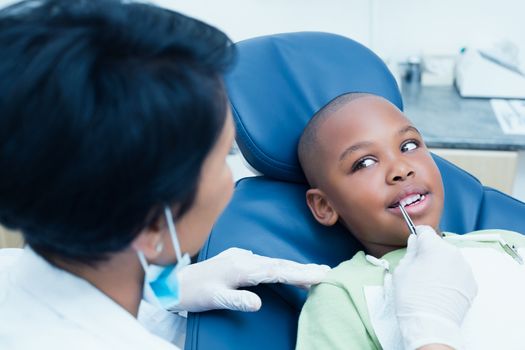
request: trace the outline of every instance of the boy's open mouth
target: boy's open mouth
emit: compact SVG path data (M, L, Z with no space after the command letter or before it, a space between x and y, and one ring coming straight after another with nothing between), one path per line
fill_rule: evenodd
M396 200L388 207L391 208L396 208L400 206L398 205L403 205L403 207L409 207L418 203L424 200L428 192L424 193L414 193L406 195L404 195L400 198L396 198Z

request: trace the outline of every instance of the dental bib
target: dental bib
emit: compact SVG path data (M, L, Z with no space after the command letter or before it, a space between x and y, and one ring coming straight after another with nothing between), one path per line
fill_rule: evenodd
M463 349L471 350L498 349L523 349L525 344L525 265L518 264L510 255L492 248L461 248L461 252L471 267L478 286L478 293L461 327L464 345ZM396 318L391 282L391 275L387 265L377 263L385 260L378 259L374 261L367 256L367 260L377 266L382 266L385 270L385 280L383 286L364 286L364 293L371 322L375 333L383 349L403 349L403 342ZM520 250L522 257L524 252Z

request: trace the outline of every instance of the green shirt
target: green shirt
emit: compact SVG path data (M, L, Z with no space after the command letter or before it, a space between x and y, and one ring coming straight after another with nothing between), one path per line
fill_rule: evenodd
M300 315L296 350L315 349L382 349L372 326L367 307L364 291L364 286L383 286L385 270L381 267L373 265L366 260L364 251L359 251L352 259L342 263L331 271L322 283L312 288ZM468 235L483 234L499 234L507 243L516 245L518 247L525 247L525 236L518 233L501 230L484 230L470 233ZM490 247L504 252L499 242L450 241L455 245L461 247ZM390 271L394 270L405 253L406 249L399 249L386 254L381 258L389 261Z

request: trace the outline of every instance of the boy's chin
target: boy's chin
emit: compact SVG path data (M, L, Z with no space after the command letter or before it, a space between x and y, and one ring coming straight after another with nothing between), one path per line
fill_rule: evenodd
M394 248L392 250L398 249L402 249L407 247L409 236L410 238L410 233L408 232L406 233L402 233L401 235L397 236L395 241L391 242L391 246Z
M408 243L408 240L410 236L410 234L405 234L396 242L395 246L399 247L397 248L399 249L406 248Z

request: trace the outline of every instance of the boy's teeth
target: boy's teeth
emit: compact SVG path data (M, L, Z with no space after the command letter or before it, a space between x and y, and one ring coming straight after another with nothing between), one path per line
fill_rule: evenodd
M416 195L412 195L403 199L399 202L403 207L407 206L413 203L422 199L423 197L423 196L419 194L414 194Z

